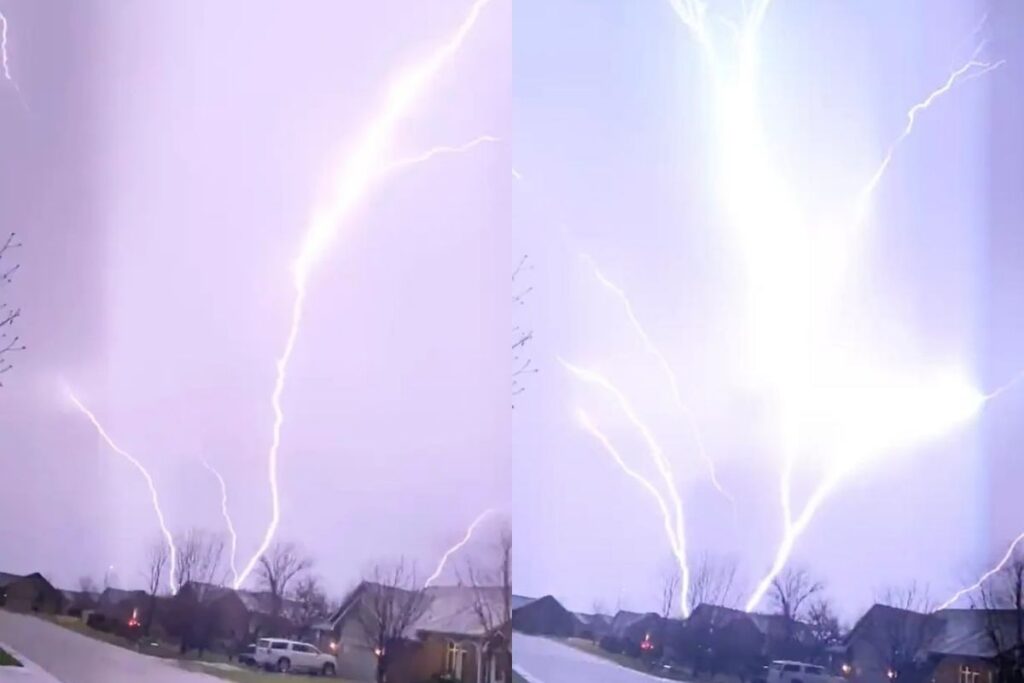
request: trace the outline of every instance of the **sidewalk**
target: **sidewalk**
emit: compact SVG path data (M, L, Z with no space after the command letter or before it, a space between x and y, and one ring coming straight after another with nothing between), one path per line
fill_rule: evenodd
M0 667L0 683L61 683L58 679L48 673L21 653L6 643L0 641L0 647L9 654L19 661L22 665L21 667L11 666Z

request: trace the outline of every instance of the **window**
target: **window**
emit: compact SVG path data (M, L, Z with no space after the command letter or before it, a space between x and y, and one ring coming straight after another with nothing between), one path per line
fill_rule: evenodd
M959 671L959 683L980 683L980 671L972 669L972 668L966 665L961 665Z
M455 671L459 653L459 649L457 645L454 641L448 641L446 649L445 662L445 669L446 673L452 673Z
M266 649L270 647L270 641L265 639L260 639L262 640L259 640L257 645L258 647Z
M305 644L295 643L292 647L293 651L304 653L314 653L314 649L310 646Z
M805 669L805 673L816 675L824 675L824 669L819 666L806 666Z
M783 666L783 672L800 672L801 669L799 665L795 664L787 664Z
M276 650L288 650L288 643L284 641L272 641L270 648Z

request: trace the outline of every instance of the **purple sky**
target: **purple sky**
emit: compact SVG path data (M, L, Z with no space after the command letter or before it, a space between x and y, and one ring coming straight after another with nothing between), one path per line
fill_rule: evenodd
M9 19L10 66L29 108L0 82L0 202L3 224L23 237L22 272L9 294L25 308L20 330L29 345L0 395L0 452L7 481L17 482L0 500L4 571L42 570L64 585L113 565L122 585L138 584L145 549L159 531L138 471L102 444L88 422L62 399L58 378L66 378L118 442L152 471L171 527L223 529L217 481L200 465L204 457L224 474L240 539L240 565L255 549L271 516L266 467L275 361L284 343L293 292L290 267L311 211L327 190L328 177L383 101L391 75L447 38L466 15L470 2L264 3L183 8L176 2L66 4L5 0L0 7ZM308 547L330 589L340 593L375 559L410 555L426 574L476 515L489 506L509 511L507 342L509 246L509 2L494 0L415 113L400 124L395 157L414 156L436 145L460 145L486 133L504 141L413 167L383 182L361 206L312 278L305 317L283 401L286 415L281 452L282 519L278 537Z
M666 2L630 3L567 1L517 5L514 46L515 138L513 162L525 178L517 196L516 248L535 254L537 294L528 306L537 335L534 355L542 371L515 422L514 494L518 593L553 593L575 608L588 610L595 599L635 609L659 609L660 575L670 557L656 505L577 424L573 411L585 406L635 466L651 470L644 445L612 404L561 369L557 357L607 370L651 423L681 473L692 557L707 552L738 561L746 593L767 569L781 537L777 424L761 396L749 388L742 359L749 346L740 315L742 271L726 229L709 160L714 154L700 54ZM1019 316L1023 300L1020 186L1024 183L1024 140L1019 125L1024 105L1024 8L1018 2L774 2L768 14L762 46L766 126L809 214L819 217L815 230L828 229L828 208L854 195L903 126L907 109L946 79L981 38L989 38L985 57L1008 60L1003 68L964 85L927 113L896 157L878 195L852 290L831 313L851 357L867 348L909 373L954 363L989 391L1024 369ZM847 618L868 605L877 588L918 579L942 601L1024 528L1013 501L1024 471L1017 447L1024 388L1004 395L968 426L926 443L885 453L829 499L798 544L792 560L822 577ZM591 253L607 276L630 293L638 316L675 366L726 488L738 499L738 516L710 486L662 378L634 335L617 300L602 289L578 255ZM819 453L808 452L796 476L794 502L800 506L819 475ZM970 34L987 10L988 22L976 36Z

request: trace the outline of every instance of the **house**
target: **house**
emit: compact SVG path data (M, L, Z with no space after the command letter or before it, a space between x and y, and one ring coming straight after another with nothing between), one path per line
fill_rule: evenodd
M409 614L410 619L400 642L389 646L392 651L386 663L389 683L415 683L444 675L466 683L508 683L511 670L510 626L502 616L506 612L505 593L500 587L480 588L461 586L436 586L413 592L364 581L347 597L331 620L333 643L339 676L356 680L375 680L380 653L375 646L375 639L367 633L368 624L375 620L375 604L389 605L388 609Z
M598 641L610 632L611 624L611 618L605 615L599 614L573 613L576 619L577 625L576 637L594 641Z
M100 595L99 593L84 591L80 591L62 590L62 611L66 614L73 616L81 616L85 611L96 609Z
M851 681L855 683L889 683L893 678L903 683L991 683L999 679L1000 667L1013 663L1022 644L1018 625L1024 626L1024 615L1014 610L946 609L927 614L875 604L857 623L844 642L846 663Z
M515 630L532 635L543 635L561 637L572 637L578 632L579 625L575 615L569 611L550 594L512 609L512 626Z
M100 595L93 609L109 620L127 623L132 620L141 622L151 610L152 600L146 591L140 590L133 591L115 588L106 588Z
M181 639L183 647L207 647L214 642L222 642L232 651L260 637L268 636L289 637L297 634L295 619L300 607L300 603L286 598L276 599L268 592L238 590L206 583L190 581L185 583L174 597L166 599L161 619L167 632Z
M38 572L26 575L19 575L0 572L0 605L12 611L39 612L54 614L61 612L64 598L62 592L55 588L43 575Z

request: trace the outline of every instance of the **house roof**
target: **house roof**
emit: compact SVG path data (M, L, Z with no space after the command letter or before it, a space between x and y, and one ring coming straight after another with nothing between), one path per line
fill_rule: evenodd
M928 653L987 658L1012 648L1016 642L1017 614L1014 610L947 609L933 613L932 617L941 621L942 627L927 645Z
M511 606L513 610L517 609L533 602L537 599L535 598L518 595L513 594L511 600Z
M15 582L26 579L35 579L41 581L49 588L55 591L57 590L41 573L35 572L25 575L21 575L3 572L0 572L0 588L6 587L8 585Z
M421 613L406 630L407 637L426 632L480 636L485 635L486 631L477 610L478 606L493 615L500 615L504 609L503 589L499 587L433 586L423 590L421 598L424 602ZM369 591L391 591L397 594L396 600L415 600L418 593L393 587L387 587L370 582L362 582L345 600L330 621L335 627L353 613L353 608L358 608Z
M235 595L247 610L252 613L267 615L274 614L274 597L269 591L260 591L236 590L229 587L206 583L191 581L185 584L193 589L200 600L219 600L229 595ZM293 618L301 608L301 602L287 598L282 598L280 603L281 607L281 615L287 618Z

